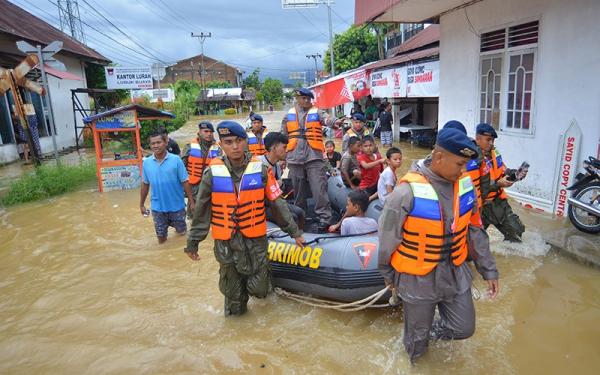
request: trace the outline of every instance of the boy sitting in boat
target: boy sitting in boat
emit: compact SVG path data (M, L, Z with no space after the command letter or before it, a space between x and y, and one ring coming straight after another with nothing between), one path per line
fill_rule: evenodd
M378 224L376 220L365 215L369 205L369 197L364 191L352 191L348 194L346 210L342 219L340 222L329 227L329 232L336 232L341 226L341 235L350 235L371 233L378 230Z
M348 149L341 158L341 174L344 184L348 187L354 190L358 189L361 177L359 164L357 158L358 153L360 152L361 144L360 138L356 137L351 137L348 142Z
M387 150L386 155L387 162L388 166L381 174L378 181L377 190L377 194L381 204L384 204L386 198L393 190L397 183L397 179L396 172L398 168L402 165L402 151L398 148L392 147Z
M374 139L370 136L365 136L362 141L362 153L356 156L360 166L361 180L359 185L359 189L367 194L370 201L377 199L377 187L380 174L383 169L383 163L386 161L378 154L374 153L375 149Z

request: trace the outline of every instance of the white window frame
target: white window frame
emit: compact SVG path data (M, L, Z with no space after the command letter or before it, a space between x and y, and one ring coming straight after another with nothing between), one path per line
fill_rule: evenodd
M503 60L502 65L500 100L500 115L499 130L507 134L511 134L519 136L532 137L535 135L536 123L536 109L535 100L537 69L537 56L540 36L541 34L541 22L537 19L527 19L504 25L505 33L505 46L508 46L509 38L509 28L515 26L534 21L538 21L538 43L532 44L489 51L479 53L479 60L477 76L478 78L477 89L477 119L481 121L481 77L483 72L481 71L483 58L501 56ZM519 55L530 52L533 53L533 73L530 110L529 129L522 129L508 128L506 123L508 115L508 89L509 79L510 57L514 55ZM485 32L497 30L502 28L493 28Z
M501 66L500 81L500 87L499 92L500 96L499 105L500 116L499 121L499 127L502 123L502 100L503 92L502 90L504 86L503 79L503 72L505 68L504 64L505 58L504 52L493 51L493 53L487 52L480 54L479 65L478 80L479 86L477 104L478 111L477 114L479 121L477 122L484 122L481 118L481 113L482 109L481 104L481 95L482 89L481 82L483 74L482 69L483 63L483 59L502 58ZM492 101L493 103L493 96ZM486 74L487 77L487 71Z

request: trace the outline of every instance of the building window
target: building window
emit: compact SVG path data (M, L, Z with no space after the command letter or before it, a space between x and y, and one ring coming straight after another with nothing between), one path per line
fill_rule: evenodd
M479 101L480 107L480 121L489 123L496 129L526 133L533 133L533 125L532 116L534 89L534 74L535 70L538 36L538 20L481 34L480 83Z
M499 129L500 119L500 100L501 92L502 56L486 56L481 59L481 77L480 108L480 122L490 123L495 129Z

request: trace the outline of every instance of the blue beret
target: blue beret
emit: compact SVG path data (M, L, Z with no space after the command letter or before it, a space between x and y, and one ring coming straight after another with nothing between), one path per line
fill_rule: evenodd
M481 123L477 125L476 130L476 134L479 134L494 137L492 138L497 138L497 134L494 128L490 125L486 123Z
M214 128L212 124L208 121L201 121L198 126L200 130L201 129L208 129L214 132Z
M454 120L449 120L443 127L443 129L447 129L450 128L458 130L465 134L467 134L466 128L465 127L461 122Z
M246 139L247 135L243 127L238 123L234 121L223 121L217 125L217 131L220 138L231 136L235 136Z
M467 135L459 130L452 128L443 128L438 134L436 144L437 145L454 154L463 157L471 158L472 159L477 158L477 150L474 143L467 137Z
M361 113L354 113L352 117L352 119L357 120L363 122L367 121L366 120L365 116Z
M259 121L263 122L263 117L261 115L257 114L252 114L252 116L250 116L251 121Z
M307 96L313 99L314 99L314 96L310 89L304 88L300 88L295 90L295 94L298 96Z

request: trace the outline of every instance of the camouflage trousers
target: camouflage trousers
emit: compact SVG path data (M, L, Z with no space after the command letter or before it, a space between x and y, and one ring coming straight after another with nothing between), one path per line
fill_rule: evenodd
M497 198L491 202L484 205L481 211L481 216L485 230L489 225L493 225L504 235L504 239L513 242L521 242L522 235L525 230L525 227L518 216L513 212L508 200Z
M219 289L225 298L224 305L224 316L235 315L243 315L247 310L247 303L250 297L265 298L272 288L270 270L266 253L268 243L266 237L254 238L247 238L237 231L229 241L215 240L214 254L220 266L219 271Z

